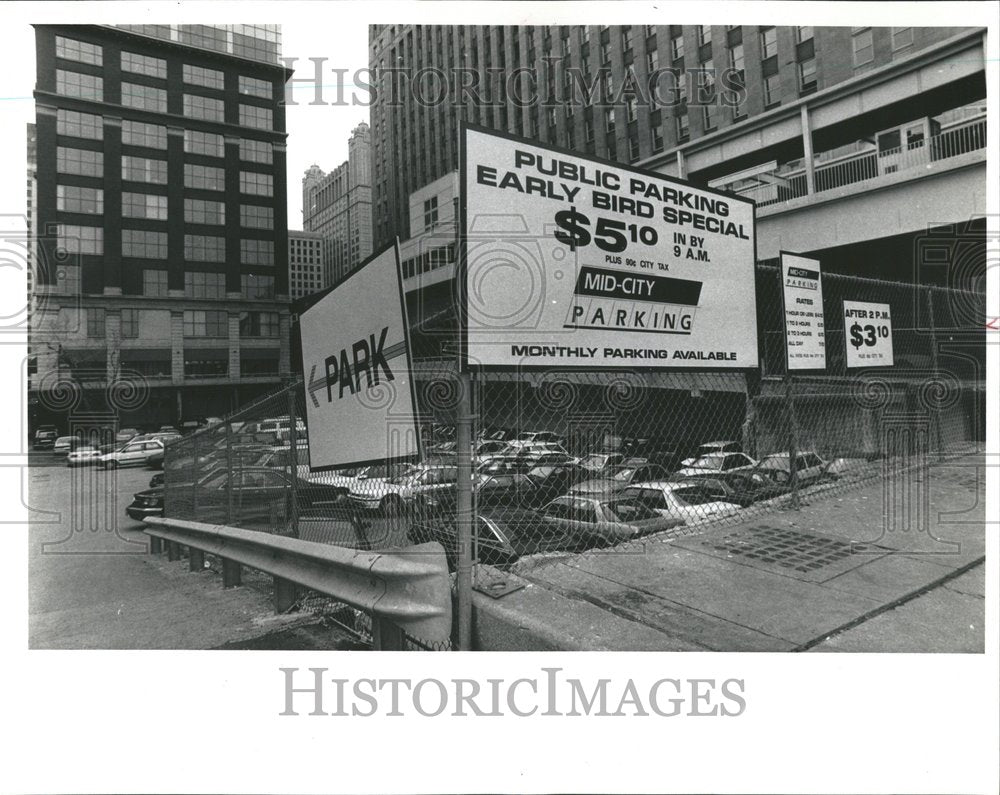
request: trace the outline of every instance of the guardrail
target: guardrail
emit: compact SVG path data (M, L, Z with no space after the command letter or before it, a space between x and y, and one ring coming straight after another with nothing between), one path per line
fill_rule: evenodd
M405 634L424 643L443 646L449 642L452 629L452 600L449 574L444 549L438 542L425 543L389 554L365 552L231 527L175 519L151 517L145 520L144 532L151 537L150 552L159 553L165 541L169 560L179 560L181 546L189 547L189 569L196 571L203 569L205 553L218 556L222 562L223 588L240 585L242 565L273 575L275 608L279 613L287 610L296 599L296 585L321 593L370 614L375 648L383 650L403 650Z

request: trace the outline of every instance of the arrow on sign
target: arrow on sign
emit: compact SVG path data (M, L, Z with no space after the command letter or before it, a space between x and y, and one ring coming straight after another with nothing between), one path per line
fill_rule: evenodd
M307 387L307 391L312 402L315 408L319 408L319 402L315 395L319 391L325 390L328 385L328 377L324 376L317 378L316 373L318 366L317 364L313 364L310 371ZM406 345L404 340L385 349L383 354L383 358L388 361L403 355L406 353ZM357 377L360 383L360 372Z

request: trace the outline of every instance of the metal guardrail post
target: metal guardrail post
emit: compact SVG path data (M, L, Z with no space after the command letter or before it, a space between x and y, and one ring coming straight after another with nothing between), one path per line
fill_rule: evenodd
M204 554L202 550L199 550L189 546L189 570L195 572L204 570Z
M238 562L223 558L222 563L223 588L239 587L241 584L242 565Z
M291 478L291 491L289 505L289 514L288 519L290 524L292 537L299 538L298 516L299 510L297 469L298 465L297 451L296 384L294 378L287 388L289 421L290 460Z
M384 618L372 615L372 633L374 649L382 651L405 651L405 638L403 630L392 622Z
M296 601L297 595L297 589L295 584L283 578L277 577L273 577L274 597L274 605L276 613L283 613L290 609Z
M929 286L926 290L926 298L931 346L931 358L932 370L936 379L939 373L938 348L934 312L933 291ZM936 401L933 409L937 457L939 461L943 460L943 448L940 410L939 401Z
M472 532L473 524L472 481L472 445L471 430L472 420L471 397L471 376L459 367L459 397L456 420L457 466L457 490L456 513L458 555L457 564L458 646L461 651L471 650L472 589Z
M159 537L151 536L149 544L149 550L150 554L160 554L162 551L162 541Z
M181 556L180 551L180 545L175 542L167 542L167 548L168 560L172 562L179 560Z

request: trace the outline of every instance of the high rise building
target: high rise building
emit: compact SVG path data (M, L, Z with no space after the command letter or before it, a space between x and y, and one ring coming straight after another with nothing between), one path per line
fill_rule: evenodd
M325 251L327 244L323 236L317 233L290 230L288 234L288 256L290 297L293 301L322 290L326 286L324 274Z
M32 340L38 372L39 405L64 414L70 407L45 397L69 380L85 394L115 394L115 382L136 382L144 399L105 408L118 411L121 422L147 426L221 414L252 397L273 389L289 368L285 113L280 101L290 71L279 63L280 33L277 25L171 26L36 25L37 82L35 92L38 162L35 204L40 260L35 289L46 297L33 317Z
M338 281L372 253L371 176L370 127L362 121L353 131L349 140L349 159L327 175L315 164L306 171L303 180L303 230L321 235L328 243L324 277L326 287Z
M458 167L458 126L463 120L592 155L650 168L704 183L774 162L777 176L767 189L787 197L783 174L805 190L805 175L844 157L901 149L904 154L950 127L966 105L985 101L981 32L967 28L849 28L729 26L456 26L374 25L369 28L369 59L379 87L371 108L375 248L380 248L398 234L403 240L421 231L410 227L409 201L411 194ZM416 78L436 69L450 81L457 100L433 101L437 89ZM905 77L926 73L926 63L948 64L938 77L904 87ZM817 188L840 179L827 169L814 183ZM475 92L456 89L472 81L457 68L476 74ZM805 146L801 120L809 119L812 140ZM889 94L874 95L887 80L894 86ZM953 63L959 51L973 57L964 64ZM737 156L727 142L743 140Z

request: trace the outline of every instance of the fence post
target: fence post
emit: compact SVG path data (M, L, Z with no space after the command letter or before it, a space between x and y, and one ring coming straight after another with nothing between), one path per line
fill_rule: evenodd
M232 420L231 418L225 423L226 445L226 468L227 472L226 487L226 523L232 526L233 518L232 479L234 475L232 447Z
M458 366L459 390L456 421L457 462L457 490L456 513L458 554L457 567L458 649L464 651L471 651L472 581L472 545L473 509L472 496L471 377L468 372L463 372L460 362Z
M191 467L192 479L192 499L191 503L192 507L192 519L197 518L198 506L198 484L200 472L198 457L198 433L196 430L192 435L192 463Z
M926 290L926 297L931 346L931 361L932 369L935 379L939 376L939 367L936 328L934 313L933 288L928 286ZM933 409L937 457L939 461L943 460L943 454L940 409L940 401L936 401ZM930 389L927 394L933 394Z
M799 500L797 471L798 435L797 420L794 401L794 394L793 377L787 367L786 360L785 385L785 397L789 426L789 452L790 482L792 498L791 503L793 509L798 510L800 506Z
M298 461L297 455L296 382L293 377L287 389L289 421L289 428L291 483L291 489L288 519L290 523L292 537L299 538L298 513L298 479L297 475Z

